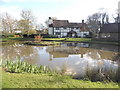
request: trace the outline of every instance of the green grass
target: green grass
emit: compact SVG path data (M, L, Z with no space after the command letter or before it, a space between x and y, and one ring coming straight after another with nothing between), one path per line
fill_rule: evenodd
M17 37L19 38L12 37L9 37L5 38L1 38L0 41L12 41L10 40L19 41L25 41L30 40L34 40L34 38L27 38Z
M65 41L91 41L91 39L89 38L69 38Z
M0 44L2 45L11 44L21 41L25 42L23 41L33 41L35 39L33 38L20 38L22 37L16 38L12 37L8 37L6 38L1 38L0 40Z
M3 82L2 87L5 88L117 88L119 87L117 83L110 82L110 83L94 82L88 81L78 80L72 79L72 78L68 76L58 75L40 74L31 74L27 73L23 74L19 73L21 74L15 73L9 73L3 72L3 80L2 80Z
M118 45L120 45L120 42L111 42L99 41L95 41L90 38L42 38L42 41L60 41L73 42L85 42L92 43L105 44ZM34 41L34 38L23 38L19 37L21 38L7 37L9 38L4 38L0 39L0 44L6 44L13 43L19 41Z
M42 40L54 41L65 40L65 38L42 38Z
M107 42L103 41L97 41L93 40L90 38L44 38L41 40L45 41L43 40L50 41L60 41L73 42L84 42L93 43L104 44L108 44L111 45L109 44L114 45L120 45L120 42L109 42L105 41Z
M91 39L89 38L43 38L42 40L55 41L72 41L70 42L75 41L91 41Z

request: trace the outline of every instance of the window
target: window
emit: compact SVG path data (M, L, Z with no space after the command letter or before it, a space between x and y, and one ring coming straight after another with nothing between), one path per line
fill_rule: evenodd
M70 29L75 29L73 27Z
M61 33L59 32L54 33L57 35L61 35Z
M59 30L59 27L56 27L56 30Z

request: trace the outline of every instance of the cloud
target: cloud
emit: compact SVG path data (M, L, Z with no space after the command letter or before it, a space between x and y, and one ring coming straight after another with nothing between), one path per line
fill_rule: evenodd
M11 2L47 2L45 3L52 2L62 2L66 1L65 2L70 0L1 0L0 2L8 3Z
M3 14L7 12L9 14L13 17L17 19L21 18L20 17L19 13L17 12L20 12L20 8L17 6L11 6L7 7L3 6L0 6L0 13Z
M43 22L44 23L47 18L51 16L52 17L57 17L59 19L66 19L72 22L81 22L82 19L86 19L88 15L90 15L99 11L99 8L106 8L109 13L114 13L117 8L118 2L120 0L103 0L105 1L97 0L0 0L0 3L1 2L5 2L3 3L7 5L7 7L3 6L0 6L0 12L7 12L11 14L13 16L17 18L18 18L21 16L19 15L21 10L28 7L33 10L34 10L35 16L37 16L39 19L38 20ZM15 2L18 2L18 3L16 3L16 5L17 6L13 6L13 1L15 5ZM18 4L19 3L23 3L25 4ZM31 5L31 2L34 2L34 4L32 3ZM9 5L5 3L10 3ZM44 3L48 3L46 4L42 4ZM41 3L42 1L43 3ZM61 5L63 6L60 6Z
M87 19L88 16L93 14L94 13L99 12L100 8L104 8L107 13L108 11L109 15L114 14L116 9L117 9L117 5L119 0L103 0L105 1L97 0L80 0L78 1L73 3L71 6L67 7L64 9L60 11L59 11L55 14L53 14L59 18L57 19L67 19L71 21L77 22L81 22L82 19Z

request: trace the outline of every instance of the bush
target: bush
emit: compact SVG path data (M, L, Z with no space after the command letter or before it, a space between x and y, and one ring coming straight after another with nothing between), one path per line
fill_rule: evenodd
M22 33L15 33L15 35L22 35Z
M10 35L7 37L14 37L14 35Z
M23 34L24 39L25 38L29 37L30 38L36 38L34 37L40 34L30 34L32 35Z
M23 37L26 38L29 36L27 34L23 34Z

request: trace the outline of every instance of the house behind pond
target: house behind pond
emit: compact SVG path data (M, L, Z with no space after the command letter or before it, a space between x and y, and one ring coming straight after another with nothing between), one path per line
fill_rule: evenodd
M70 22L67 20L52 20L50 16L48 21L49 25L48 30L49 35L56 35L58 37L84 37L89 36L89 32L86 22L85 24L83 19L82 22L83 23L78 23Z
M103 24L101 28L100 29L99 35L97 39L97 40L104 41L120 41L120 23L111 23L107 24Z

